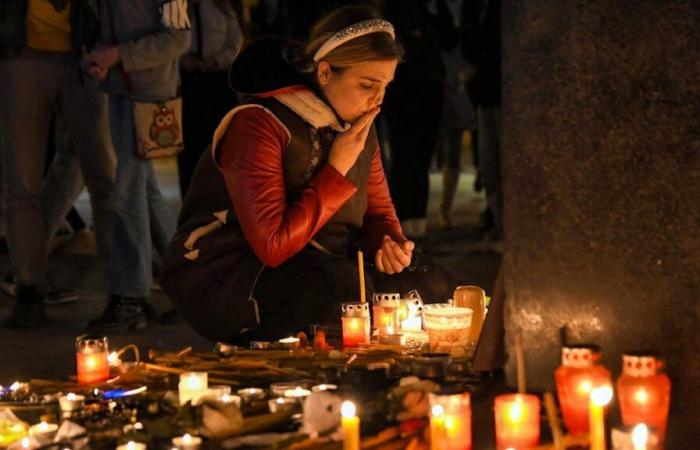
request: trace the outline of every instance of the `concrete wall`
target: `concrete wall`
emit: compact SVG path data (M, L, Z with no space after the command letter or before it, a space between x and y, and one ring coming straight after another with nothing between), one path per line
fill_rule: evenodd
M505 269L507 346L512 349L515 333L522 332L528 366L528 379L532 387L543 388L553 386L553 372L560 360L559 328L567 326L571 342L595 342L603 347L605 365L619 375L622 351L633 349L653 349L665 355L673 385L672 407L677 414L690 414L700 409L700 5L697 1L611 0L607 1L535 0L504 0L502 5L504 102L503 156L506 242Z

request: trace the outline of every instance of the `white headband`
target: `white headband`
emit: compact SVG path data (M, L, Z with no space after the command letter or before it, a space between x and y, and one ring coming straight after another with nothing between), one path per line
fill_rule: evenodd
M371 19L351 25L341 30L328 39L317 51L313 58L316 63L336 48L348 41L371 33L380 32L385 32L391 35L392 39L396 39L393 25L388 21L380 19Z

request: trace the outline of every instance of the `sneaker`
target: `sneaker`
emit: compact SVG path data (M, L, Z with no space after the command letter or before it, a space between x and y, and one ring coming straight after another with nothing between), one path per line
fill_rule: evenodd
M29 285L27 286L19 286L17 289L17 302L14 307L9 318L4 323L5 327L10 328L17 329L38 328L46 324L46 316L43 301L44 295L38 290L36 286Z
M145 311L146 302L144 298L138 297L124 297L116 295L111 295L108 306L100 317L89 321L88 326L88 331L116 331L140 329L145 327L147 323Z
M12 274L9 270L5 275L0 283L0 288L3 292L9 296L14 297L16 296L17 286Z
M46 306L58 305L75 302L79 300L79 296L77 292L70 290L57 289L51 288L45 296L43 301Z

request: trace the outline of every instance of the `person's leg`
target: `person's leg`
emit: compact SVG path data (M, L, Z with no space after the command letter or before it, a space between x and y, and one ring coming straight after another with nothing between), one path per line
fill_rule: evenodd
M148 163L146 192L147 198L151 240L155 251L159 259L164 258L170 241L176 229L176 219L174 214L163 195L160 189L153 165L149 162L145 162Z
M106 264L109 260L113 244L115 212L113 196L115 187L116 165L116 158L110 136L108 116L107 95L96 92L96 86L86 80L83 84L75 67L61 91L60 108L65 123L68 140L79 162L81 174L89 193L96 235L98 254Z
M458 128L447 128L445 133L447 138L446 153L443 163L443 186L442 197L440 207L440 222L443 227L448 227L452 226L451 213L453 203L459 180L461 165L461 146L463 130Z
M503 230L502 221L502 181L500 163L500 108L495 107L491 108L479 108L479 157L483 183L486 192L487 204L494 222L494 232L493 237L496 241L501 239Z

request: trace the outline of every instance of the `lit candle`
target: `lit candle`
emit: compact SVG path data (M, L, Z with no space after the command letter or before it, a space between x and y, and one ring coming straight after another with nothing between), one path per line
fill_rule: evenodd
M202 442L201 438L196 436L192 436L186 433L182 436L173 438L171 441L174 447L179 450L198 450Z
M400 305L398 309L398 316L400 323L400 329L404 332L417 332L422 331L423 319L422 321L423 305L422 300L414 298L400 299Z
M606 450L605 424L605 406L609 403L613 396L613 392L611 386L601 386L595 388L591 391L589 405L589 430L590 450Z
M354 347L363 344L369 344L370 340L370 323L369 306L365 303L347 303L342 305L342 321L343 347Z
M279 397L277 398L268 400L268 407L271 413L295 413L300 411L301 404L298 398L286 397Z
M128 443L121 445L116 448L116 450L146 450L147 448L147 444L131 441L128 442Z
M223 395L219 397L219 399L222 403L226 404L233 403L240 407L241 403L241 398L240 396L227 394L223 394Z
M431 411L430 424L431 450L442 450L443 444L444 426L445 422L444 417L444 408L439 404L432 406Z
M289 389L284 391L283 395L285 396L283 397L293 398L297 398L302 399L311 395L311 391L308 390L298 386L293 389Z
M316 385L311 388L312 392L333 391L337 390L337 385L333 384L318 384L320 385Z
M360 450L360 422L359 418L356 414L356 406L350 401L344 401L341 406L341 416L342 414L341 424L343 439L343 450Z
M208 376L206 372L188 372L180 375L179 390L179 396L180 404L183 405L189 401L193 404L196 404L200 397L206 396L208 393Z
M68 393L68 394L59 398L59 406L62 413L70 415L71 414L82 409L84 405L85 397L82 395L77 395L73 393Z
M649 436L648 428L645 424L641 423L634 427L632 434L632 441L634 450L646 450Z
M76 339L76 354L77 376L79 384L93 384L102 382L109 378L108 344L108 337L100 336L83 335Z
M118 367L121 363L121 361L117 352L114 351L109 353L108 358L108 362L110 367Z
M264 399L266 395L264 390L259 388L244 388L237 391L238 396L240 396L243 401L248 403L256 400L260 400Z
M48 442L52 440L54 436L58 429L58 425L53 423L49 423L42 421L41 423L31 426L28 431L29 436L35 437L38 440L42 442Z
M398 316L398 312L400 297L399 293L375 293L373 296L373 326L379 336L390 335L394 334L397 330L399 325Z
M529 394L508 394L495 397L495 408L496 440L498 449L532 447L538 445L540 434L540 420L539 416L540 406L540 401L537 396Z
M293 349L298 349L300 346L300 339L295 337L286 337L288 338L279 339L278 343L283 348L292 350Z
M471 417L471 403L469 393L465 393L449 395L440 395L430 394L431 414L431 448L437 450L471 450L472 446Z

